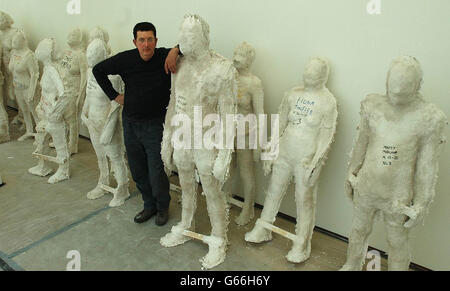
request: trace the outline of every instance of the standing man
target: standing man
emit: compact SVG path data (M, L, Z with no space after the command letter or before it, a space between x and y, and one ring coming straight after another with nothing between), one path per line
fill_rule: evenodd
M143 223L156 214L156 225L164 225L168 219L168 211L170 199L169 190L169 182L164 170L160 154L164 120L170 96L171 78L169 71L175 73L176 62L179 52L178 46L172 49L156 48L157 40L155 26L148 22L137 23L133 30L135 49L122 52L94 66L93 73L99 85L110 99L124 106L122 118L123 118L124 138L131 173L138 189L142 194L144 202L144 210L138 213L133 220L137 223ZM119 94L113 87L107 75L120 75L125 84L125 94Z

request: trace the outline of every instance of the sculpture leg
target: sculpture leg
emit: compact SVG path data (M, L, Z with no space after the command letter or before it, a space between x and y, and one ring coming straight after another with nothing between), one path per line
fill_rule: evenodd
M194 230L195 226L194 220L193 220L197 205L196 198L197 200L197 184L195 180L195 167L193 161L193 156L187 151L174 151L174 160L178 170L179 179L182 190L182 209L181 220L177 225L173 227L171 232L165 235L160 241L161 244L166 247L171 247L182 244L191 239L183 235L182 231L187 229Z
M373 208L366 208L361 205L356 201L354 201L354 209L352 227L351 233L349 238L349 242L347 252L347 259L345 265L339 270L344 271L361 271L365 261L365 256L367 252L368 246L368 239L372 229L374 217L377 210ZM356 194L355 197L356 200Z
M405 221L405 215L397 215L387 214L385 211L384 216L387 234L387 241L389 246L388 255L388 271L408 271L411 259L410 249L409 242L409 229L402 226Z
M247 225L254 216L254 205L256 193L255 180L255 175L253 161L253 150L245 149L243 150L237 150L237 162L240 174L241 183L243 184L244 192L244 206L239 216L234 221L239 225Z
M97 129L90 126L89 128L89 132L92 144L97 157L100 174L97 186L87 194L87 198L92 200L97 199L101 197L108 192L101 188L101 184L109 186L110 181L109 172L109 168L104 145L100 144L99 139L99 132Z
M223 191L227 197L232 198L232 190L233 180L236 172L235 170L237 165L236 158L236 154L235 151L232 155L232 158L230 164L229 170L229 174L227 179L224 184L222 188Z
M220 184L218 180L211 175L200 174L200 178L203 190L206 196L207 208L211 223L212 228L211 233L211 237L217 241L209 245L209 250L206 256L201 259L203 267L210 269L220 264L225 260L227 244L228 207L225 195L223 193L220 189Z
M275 162L267 193L264 204L264 207L260 219L268 223L273 224L275 220L283 198L288 188L291 177L291 169L283 163L279 163ZM253 229L245 235L245 241L258 243L271 240L272 238L271 231L266 229L259 225L255 225Z
M295 199L297 206L297 217L296 232L297 240L293 242L293 246L286 257L289 262L300 263L305 261L310 257L311 249L311 242L315 221L316 202L317 192L317 185L312 187L304 185L303 179L305 172L303 168L296 173Z
M51 134L55 147L57 154L57 158L60 162L57 172L49 178L48 183L53 184L64 180L69 179L69 158L70 156L67 143L66 132L65 126L64 122L60 121L61 122L49 122L47 125L47 131Z
M0 143L6 142L10 140L9 129L9 120L8 115L5 109L6 102L5 104L3 94L2 77L0 72Z
M111 207L117 207L123 205L125 201L130 195L128 188L129 182L127 168L123 151L122 150L121 144L115 144L106 146L107 154L110 160L112 170L115 178L117 182L117 188L113 198L108 205Z
M16 98L19 108L19 109L23 114L26 131L26 133L22 136L18 138L18 141L23 141L27 139L28 138L33 137L33 124L31 116L31 113L28 107L28 105L26 99L27 90L25 89L20 89L16 88L15 93L16 91Z
M78 153L79 131L79 126L77 118L78 113L77 112L76 102L72 102L68 105L64 115L64 120L65 120L68 127L68 137L69 151L71 155L77 153Z
M41 154L49 156L50 150L49 143L51 138L48 132L45 131L45 126L42 126L42 123L37 125L37 133L35 139L35 143L37 147L35 152ZM29 169L28 172L34 175L44 177L48 175L52 172L52 168L50 166L50 162L43 159L39 158L38 164L36 166Z

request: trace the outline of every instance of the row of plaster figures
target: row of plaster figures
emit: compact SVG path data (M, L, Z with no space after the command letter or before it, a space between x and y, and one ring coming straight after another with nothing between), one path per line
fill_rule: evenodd
M408 270L410 259L408 235L409 229L422 221L433 199L438 169L438 157L444 141L443 130L448 123L444 113L435 106L422 98L419 91L422 80L422 73L418 61L412 57L401 57L394 60L387 76L387 95L370 95L362 102L361 119L358 134L351 156L347 181L347 191L354 203L354 216L348 251L347 261L341 270L361 270L375 213L382 212L387 226L389 247L389 270ZM236 112L240 103L244 113L248 112L248 98L253 95L252 106L257 113L254 96L263 96L256 78L245 78L240 63L250 64L252 57L240 62L236 56L247 49L244 45L235 52L234 62L241 76L231 67L231 63L209 49L209 25L199 16L187 15L182 23L179 39L180 48L184 55L179 64L178 73L173 76L173 88L166 118L163 140L162 157L166 167L178 169L182 191L182 220L160 241L163 246L170 247L181 244L193 238L200 238L210 246L207 255L200 260L204 268L211 268L223 262L226 256L227 240L228 208L225 195L220 191L229 173L231 151L226 149L177 149L173 140L174 126L171 121L176 114L184 114L192 118L196 106L201 106L206 113L217 113L221 116ZM246 241L260 243L271 239L271 232L263 225L273 223L292 176L296 182L295 195L297 207L297 225L292 248L286 257L291 262L300 263L309 258L311 251L311 238L314 225L318 179L335 134L337 122L337 110L336 99L326 86L329 73L329 65L325 59L316 57L307 62L304 73L304 87L296 87L289 91L282 101L279 112L281 137L277 140L270 141L279 145L279 156L275 159L264 163L265 174L271 174L263 211L253 229L244 236ZM194 215L196 208L196 193L195 168L198 171L205 195L212 228L210 237L195 233ZM248 175L242 179L250 184L252 172ZM238 96L247 97L247 102L239 100ZM252 195L244 197L253 204ZM252 216L247 214L244 220L248 220ZM247 185L249 190L254 185Z
M25 123L26 133L18 139L21 141L34 136L33 118L34 124L38 123L35 108L38 102L40 91L38 87L39 73L39 68L33 52L29 50L25 34L12 26L14 20L7 14L0 11L0 23L2 51L2 72L4 77L2 94L3 98L2 114L8 98L17 102L19 109L15 122L19 122L21 117ZM68 47L65 51L62 58L58 61L66 94L70 101L64 113L64 120L67 126L69 147L70 154L78 153L78 143L80 119L86 92L87 70L86 57L83 49L83 36L81 30L77 28L69 32L67 42ZM90 31L89 42L97 38L102 39L107 47L108 56L111 55L111 49L108 43L109 39L108 33L102 27L97 27ZM1 115L0 120L0 142L4 142L9 140L8 124Z

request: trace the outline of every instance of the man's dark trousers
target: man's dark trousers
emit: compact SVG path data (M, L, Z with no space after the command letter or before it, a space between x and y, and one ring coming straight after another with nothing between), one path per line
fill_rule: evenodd
M164 117L147 120L133 120L128 118L123 114L124 143L125 143L130 171L138 189L142 194L144 202L144 209L152 211L160 211L168 209L170 201L169 189L170 185L165 171L161 157L161 144L163 132L163 127Z

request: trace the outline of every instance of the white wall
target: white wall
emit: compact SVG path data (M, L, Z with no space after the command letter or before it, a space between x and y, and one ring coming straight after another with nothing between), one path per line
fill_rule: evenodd
M262 79L266 93L265 108L268 113L275 113L285 91L300 84L303 68L308 58L315 55L324 56L330 60L331 68L329 87L339 101L339 123L336 139L321 178L318 201L317 226L345 236L349 234L352 216L352 205L343 193L346 165L359 119L359 103L369 93L384 92L386 74L391 60L402 54L413 55L421 61L425 74L423 94L450 116L450 56L450 16L450 0L381 0L382 10L380 15L369 15L366 10L367 0L348 0L344 1L322 0L163 0L81 0L81 15L68 15L65 8L69 0L0 0L0 10L7 12L16 20L15 26L23 28L28 32L33 50L40 39L50 36L55 37L61 45L65 45L66 34L72 27L79 26L87 32L96 25L102 25L110 32L112 49L116 52L132 48L132 28L138 21L151 21L157 26L160 46L173 46L176 42L179 25L185 13L197 13L206 19L211 28L211 47L226 57L231 57L234 48L244 39L256 48L258 54L252 71ZM413 262L435 270L450 270L450 197L447 192L450 187L450 151L447 144L441 157L440 178L437 185L437 195L425 225L418 228L413 232ZM370 245L386 251L384 227L378 222L370 239ZM296 217L292 185L281 207L283 213ZM263 203L265 184L260 170L258 170L258 203Z

